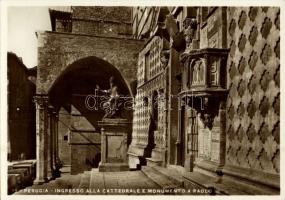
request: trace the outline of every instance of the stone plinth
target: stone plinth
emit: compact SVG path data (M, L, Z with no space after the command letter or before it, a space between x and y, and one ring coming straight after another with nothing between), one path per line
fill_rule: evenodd
M112 119L106 118L99 122L99 126L101 126L101 161L99 165L99 170L104 172L109 171L128 171L129 169L128 161L127 156L127 139L128 135L127 130L130 123L125 119Z

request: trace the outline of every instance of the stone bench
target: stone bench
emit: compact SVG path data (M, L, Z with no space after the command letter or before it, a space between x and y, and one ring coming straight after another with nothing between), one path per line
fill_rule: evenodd
M19 174L8 174L8 194L11 194L19 190L21 185L21 175Z
M21 168L17 169L10 169L8 170L8 174L19 174L21 178L21 183L20 187L21 187L25 186L29 184L31 179L31 175L29 173L28 169L24 168Z
M36 172L36 168L34 163L19 163L15 164L11 167L14 169L27 169L29 174L31 177L31 181L35 178Z

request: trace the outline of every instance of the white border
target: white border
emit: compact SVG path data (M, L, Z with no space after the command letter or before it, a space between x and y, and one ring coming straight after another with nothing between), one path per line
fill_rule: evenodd
M1 163L1 199L5 200L14 199L37 199L73 199L111 199L115 198L126 199L157 199L155 198L164 199L189 199L224 199L222 198L247 199L285 199L284 193L285 179L284 181L285 148L284 144L285 134L283 133L285 120L284 117L284 97L283 93L284 85L285 71L283 67L281 67L280 75L281 79L280 87L281 95L280 134L281 141L280 146L281 155L280 159L281 169L280 175L281 181L280 185L281 189L281 196L229 196L225 197L219 196L157 196L119 196L109 195L105 196L99 195L80 196L74 195L20 195L8 196L7 191L7 134L7 57L7 7L12 6L69 6L90 5L97 6L101 5L112 6L169 6L244 6L280 6L280 13L281 25L280 36L285 36L284 26L285 16L285 0L250 0L246 1L240 0L192 0L138 0L134 1L128 0L109 0L108 2L101 0L51 0L4 0L0 1L1 13L0 20L1 30L0 35L1 39L0 44L0 51L1 49L0 60L1 64L0 71L0 124L1 130L0 134L1 138ZM280 65L283 65L285 57L285 50L281 47L285 47L283 37L281 37L281 45L280 52L281 56Z

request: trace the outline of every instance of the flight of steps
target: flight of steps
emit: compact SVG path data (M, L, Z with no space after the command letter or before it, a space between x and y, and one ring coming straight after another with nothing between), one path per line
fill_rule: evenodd
M182 173L178 170L174 168L170 167L166 168L158 166L143 166L142 168L142 172L150 179L158 185L163 189L176 189L183 188L183 180Z
M54 194L69 195L67 194L74 195L82 195L93 194L89 193L87 189L100 189L100 190L109 186L113 183L109 182L108 184L110 185L106 186L105 185L104 173L98 171L98 169L93 169L90 171L85 171L84 173L73 175L63 173L61 177L41 185L33 185L19 191L13 194L27 194L36 195L34 194L41 195ZM144 166L141 171L148 179L158 186L154 188L169 189L176 189L183 188L183 181L181 173L175 169L167 168L156 166L151 167L149 166ZM26 193L29 188L31 192L33 188L34 189L39 189L48 190L48 193L44 192L40 193L32 193L34 192ZM62 190L64 189L75 189L82 191L79 193L67 193Z

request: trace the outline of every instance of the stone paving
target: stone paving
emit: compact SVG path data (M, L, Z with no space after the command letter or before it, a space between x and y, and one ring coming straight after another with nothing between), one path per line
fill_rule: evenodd
M47 183L42 185L33 185L15 193L16 194L27 195L25 194L36 195L58 194L65 195L80 195L113 194L124 194L122 195L131 194L158 194L162 192L161 187L150 179L141 171L114 172L100 172L96 169L91 170L93 171L88 171L81 174L75 175L63 174L62 177L58 178Z

